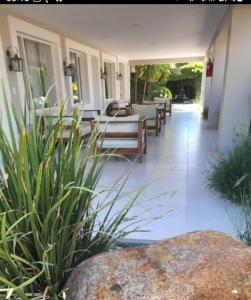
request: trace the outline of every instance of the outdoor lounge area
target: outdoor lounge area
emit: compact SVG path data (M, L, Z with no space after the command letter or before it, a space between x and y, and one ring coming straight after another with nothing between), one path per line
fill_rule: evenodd
M132 4L101 4L37 5L35 0L33 5L0 4L0 299L21 300L251 300L251 94L250 89L251 67L251 5L223 4L216 5Z
M140 199L140 205L136 209L138 214L149 218L149 220L161 217L142 227L148 232L133 233L127 238L141 240L159 240L196 230L217 230L235 236L241 224L241 211L240 207L220 198L218 194L210 190L207 186L206 173L217 152L216 143L216 130L208 130L205 123L201 118L201 113L198 105L174 104L172 119L167 117L167 123L163 126L159 137L152 135L148 136L148 152L141 165L132 157L130 161L113 157L106 167L105 172L101 180L100 185L108 186L124 174L125 170L131 170L129 178L124 189L128 191L134 191L145 186L145 190Z

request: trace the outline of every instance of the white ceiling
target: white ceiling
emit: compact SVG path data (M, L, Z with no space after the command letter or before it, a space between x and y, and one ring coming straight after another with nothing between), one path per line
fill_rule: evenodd
M115 4L113 5L104 4L100 5L94 5L19 5L8 6L9 9L13 9L20 14L27 16L66 32L79 39L96 46L104 50L133 60L140 59L174 58L185 57L204 56L219 23L226 9L225 5L128 5Z

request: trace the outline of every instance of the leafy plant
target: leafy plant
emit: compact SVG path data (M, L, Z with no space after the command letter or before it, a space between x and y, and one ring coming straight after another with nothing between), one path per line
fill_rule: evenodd
M130 196L121 210L114 210L117 204L125 196L122 191L126 178L117 181L108 189L101 190L97 185L104 169L105 161L110 157L99 153L93 154L95 135L91 136L90 141L86 144L82 143L77 111L74 112L69 140L65 143L63 137L65 128L64 123L64 104L61 108L55 123L50 114L39 116L35 110L29 112L25 111L22 117L8 108L5 92L4 100L6 107L10 135L8 137L0 124L0 151L2 162L0 173L0 299L65 299L63 287L72 269L86 258L116 246L117 241L125 237L128 233L139 229L140 220L135 216L128 215L141 191Z
M143 91L142 100L143 102L145 99L146 92L147 86L147 84L151 83L156 82L160 79L161 75L160 70L160 65L143 65L139 67L137 73L138 71L138 78L144 81L144 87Z
M207 176L208 180L209 187L217 191L224 197L233 201L234 202L241 203L245 205L251 205L251 139L251 135L246 136L240 135L236 137L236 138L231 149L227 152L220 155L216 160L209 171Z
M160 88L159 86L159 96L162 95L162 96L170 99L172 98L172 94L170 90L171 89L169 89L165 87L161 86Z

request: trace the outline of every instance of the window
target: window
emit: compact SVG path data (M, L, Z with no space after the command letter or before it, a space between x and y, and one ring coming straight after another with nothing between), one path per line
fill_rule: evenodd
M101 95L100 90L100 85L99 87L100 82L100 78L99 63L98 56L91 55L91 59L92 77L93 91L94 103L95 107L100 108Z
M74 72L72 78L72 84L73 102L76 103L80 103L83 98L82 91L81 73L80 64L80 57L77 53L71 52L70 53L70 63L74 65Z
M25 37L19 36L18 39L19 47L21 54L25 59L24 70L23 74L24 78L26 97L28 101L28 107L31 108L33 103L37 109L47 107L53 107L57 102L55 87L52 86L55 84L53 68L52 54L51 45L43 43L32 40Z
M88 104L90 103L89 90L88 69L87 62L87 55L84 53L71 50L69 53L70 57L70 61L74 66L74 72L72 78L72 89L73 103L76 104Z
M112 99L114 95L115 81L114 75L115 73L115 67L114 63L104 62L104 69L107 74L107 76L105 80L105 98L108 99Z
M120 99L124 99L123 100L126 98L125 91L125 67L123 63L119 63L119 74L123 75L122 76L122 80L119 81L119 87L120 95Z

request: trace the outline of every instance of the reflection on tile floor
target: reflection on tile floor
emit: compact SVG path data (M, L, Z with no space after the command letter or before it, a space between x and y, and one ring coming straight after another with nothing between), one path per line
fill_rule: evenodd
M136 190L143 186L147 186L139 199L139 205L131 212L140 216L155 219L151 223L146 222L142 229L150 231L130 234L129 238L153 240L158 240L197 230L217 230L235 236L237 230L236 226L241 217L240 208L225 200L221 199L218 195L207 188L205 174L209 162L216 152L216 131L205 129L205 125L201 118L198 106L189 104L178 104L174 106L172 117L167 117L167 124L163 127L159 138L151 134L148 138L148 152L143 163L134 162L128 163L127 161L116 158L109 162L99 184L101 186L108 186L127 170L132 168L129 178L124 188L125 192ZM125 199L120 205L125 204Z

